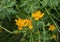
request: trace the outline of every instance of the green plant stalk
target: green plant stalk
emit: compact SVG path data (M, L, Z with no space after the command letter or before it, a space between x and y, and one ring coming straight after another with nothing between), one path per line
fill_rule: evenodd
M59 13L54 5L54 9L57 13L58 15Z
M39 42L41 42L40 38L40 34L39 37Z
M23 36L20 41L26 36L26 31Z
M52 16L53 18L60 22L60 20L56 17L53 15Z
M43 26L43 33L44 37L43 42L45 42L45 27L44 22L42 22Z
M15 33L8 30L0 25L0 28L4 29L5 31L11 34L15 34Z
M36 29L38 33L38 21L37 22L37 29ZM40 34L38 34L38 35L39 35ZM38 37L39 39L39 36Z
M30 38L29 42L34 42L32 32L30 34Z
M39 42L41 42L40 37L40 33L38 34ZM39 31L38 28L38 20L37 23L37 33Z
M31 39L28 41L31 42Z
M33 34L31 32L31 38L32 42L34 42L33 39Z
M58 28L58 26L52 17L49 11L45 8L46 11L48 15L56 27L56 28L58 31L59 32L60 32ZM58 38L57 36L57 41L55 42L58 42Z
M37 32L38 30L38 20L37 22Z

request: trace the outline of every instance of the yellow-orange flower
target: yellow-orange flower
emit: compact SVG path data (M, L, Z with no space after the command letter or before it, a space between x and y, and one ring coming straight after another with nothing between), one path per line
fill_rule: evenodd
M49 28L50 31L54 31L55 29L55 25L50 25Z
M41 19L44 15L45 14L40 12L42 11L37 10L39 11L37 11L34 13L32 13L32 17L36 18L34 19L37 20Z
M22 27L24 27L26 21L20 18L19 17L16 21L15 19L16 25L17 25L19 30L22 30Z
M32 21L28 19L26 19L26 24L24 25L29 27L29 29L32 29L33 28L32 23Z
M16 21L15 19L16 25L17 25L19 30L20 30L24 29L22 28L28 26L30 30L31 29L33 28L32 23L33 22L29 19L24 19L24 20L20 18L19 17Z
M18 27L19 30L22 30L24 28L22 27Z

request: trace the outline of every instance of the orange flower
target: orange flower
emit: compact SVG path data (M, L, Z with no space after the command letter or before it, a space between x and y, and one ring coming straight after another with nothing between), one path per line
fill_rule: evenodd
M32 23L32 21L28 19L26 19L26 24L24 25L29 27L29 29L32 29L33 28Z
M20 30L24 29L22 27L18 27L19 31Z
M22 28L28 26L31 30L33 28L32 23L32 21L28 19L22 20L24 19L18 18L19 19L15 20L16 24L17 25L19 30L20 30L24 29Z
M49 28L50 31L54 31L55 29L55 25L50 25Z
M31 25L29 25L29 29L33 29L33 26Z
M22 30L22 27L24 27L26 21L20 18L19 17L16 21L15 19L16 25L17 25L19 30Z
M37 10L39 11L37 11L34 13L32 13L32 17L36 18L34 19L37 20L41 19L44 15L45 14L40 12L42 11Z

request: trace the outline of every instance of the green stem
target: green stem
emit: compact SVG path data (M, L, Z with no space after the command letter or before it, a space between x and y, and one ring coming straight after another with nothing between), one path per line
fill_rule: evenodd
M43 42L45 42L45 27L44 22L42 22L43 24L43 31L44 37Z
M40 34L39 37L39 42L41 42L40 38Z
M57 10L55 6L54 5L54 10L58 13L56 14L60 14Z
M39 42L41 42L40 39L40 33L38 34ZM39 31L40 32L38 29L38 20L37 22L37 33Z
M23 36L20 41L23 40L23 39L26 35L26 31Z
M60 22L60 20L56 17L53 15L52 16L53 18Z
M1 28L8 32L8 33L15 34L15 33L8 30L0 25L0 29Z
M31 32L31 36L32 42L35 42L33 40L33 36Z
M32 32L30 34L30 38L29 42L34 42Z
M37 22L37 32L38 30L38 20Z

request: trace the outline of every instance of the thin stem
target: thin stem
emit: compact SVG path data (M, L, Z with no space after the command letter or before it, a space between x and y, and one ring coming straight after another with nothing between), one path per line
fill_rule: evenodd
M26 35L26 31L25 33L21 39L20 42Z
M60 22L60 20L56 17L53 15L52 14L53 18L54 18L58 21Z
M30 34L30 38L29 42L34 42L32 32Z
M40 33L38 34L39 42L41 42L40 39ZM38 29L38 20L37 22L37 33L39 31L40 32Z
M54 9L59 15L59 13L54 5Z
M41 42L41 40L40 40L40 35L39 35L39 42ZM40 33L39 33L40 34Z
M0 29L1 28L8 32L9 33L13 34L15 33L8 30L0 25Z
M37 22L37 32L38 30L38 20Z
M45 27L44 22L42 22L43 26L43 31L44 37L43 42L45 42Z
M33 42L33 36L31 32L31 36L32 42Z

